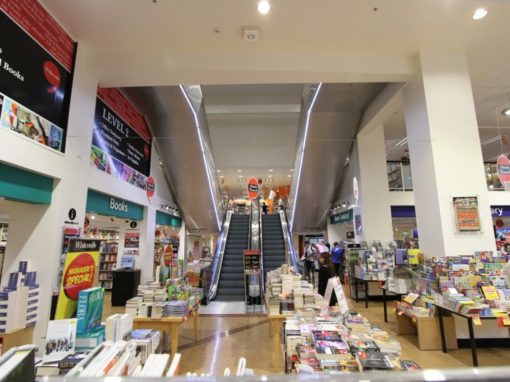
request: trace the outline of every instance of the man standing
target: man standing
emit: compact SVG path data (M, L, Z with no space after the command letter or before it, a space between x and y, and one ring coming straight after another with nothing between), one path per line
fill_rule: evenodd
M332 256L332 260L337 276L339 276L342 283L344 282L345 264L344 259L344 255L345 251L344 247L337 242L335 242L331 252Z
M309 242L310 241L305 241L304 253L303 256L305 272L305 276L309 281L313 283L315 254L313 249Z

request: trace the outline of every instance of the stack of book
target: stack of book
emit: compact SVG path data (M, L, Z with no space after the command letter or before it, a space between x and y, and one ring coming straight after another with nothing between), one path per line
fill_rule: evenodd
M160 332L156 330L146 329L138 329L130 332L127 337L131 341L135 343L137 347L137 354L140 354L141 359L141 363L144 364L149 355L156 352L160 344L161 340L161 336Z
M125 339L129 334L132 330L133 326L133 316L129 314L115 314L110 316L106 319L105 326L105 335L106 341L120 341Z
M39 305L39 286L37 283L37 272L29 270L29 265L27 261L20 261L18 265L18 272L9 273L8 285L0 289L0 333L8 332L36 325Z
M104 288L96 287L83 290L79 292L77 310L77 325L76 348L82 350L93 349L103 342L105 337L105 330L101 323L103 310Z
M187 315L189 307L188 304L189 302L185 300L186 301L170 301L166 303L164 315L166 316L170 316L183 317Z

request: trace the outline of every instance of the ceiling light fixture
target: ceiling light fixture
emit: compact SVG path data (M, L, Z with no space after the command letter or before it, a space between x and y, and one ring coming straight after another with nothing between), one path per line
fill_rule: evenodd
M395 148L404 146L404 145L408 143L408 139L407 137L403 139L398 142L394 145Z
M222 171L218 169L218 170L215 171L218 173L220 173Z
M477 8L473 14L473 19L476 20L480 20L484 18L488 13L487 9L485 8Z
M261 0L258 4L257 9L260 14L264 15L268 14L271 8L269 1L265 0Z
M243 171L240 169L238 169L237 172L241 173Z
M269 172L273 172L273 169L269 169Z
M91 219L94 220L95 218L95 216L93 215L91 215Z
M289 178L293 176L289 174L288 176Z
M501 112L502 115L506 116L510 116L510 107L506 107L508 108L503 109Z

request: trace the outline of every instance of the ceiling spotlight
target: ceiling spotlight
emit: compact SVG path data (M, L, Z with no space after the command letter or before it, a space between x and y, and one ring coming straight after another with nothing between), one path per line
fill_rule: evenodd
M223 174L222 176L221 174L220 178L224 178Z
M222 171L218 169L218 170L215 171L218 173L220 173Z
M294 169L290 169L290 172L294 172Z
M502 115L506 116L510 116L510 107L506 107L508 108L503 109L501 112Z
M269 169L269 172L273 172L273 169Z
M473 19L475 20L479 20L484 18L488 13L487 9L483 8L477 8L473 14Z
M242 169L238 169L237 172L241 173L242 171Z
M288 176L289 178L293 176L289 174Z
M94 220L95 218L95 216L93 215L91 215L91 219Z
M257 9L260 14L264 15L268 14L271 8L271 7L268 1L266 0L260 0L258 4Z
M347 205L344 201L341 206L343 207L341 208L345 208Z

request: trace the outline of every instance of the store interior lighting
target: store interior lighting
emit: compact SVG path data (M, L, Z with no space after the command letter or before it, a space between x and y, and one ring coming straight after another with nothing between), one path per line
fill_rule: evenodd
M473 14L473 19L476 20L480 20L486 17L488 13L487 9L485 8L477 8Z
M260 14L264 15L268 14L271 8L271 7L268 1L266 0L260 0L258 4L257 9Z
M510 107L506 107L508 108L503 109L501 113L502 115L506 116L510 116Z

